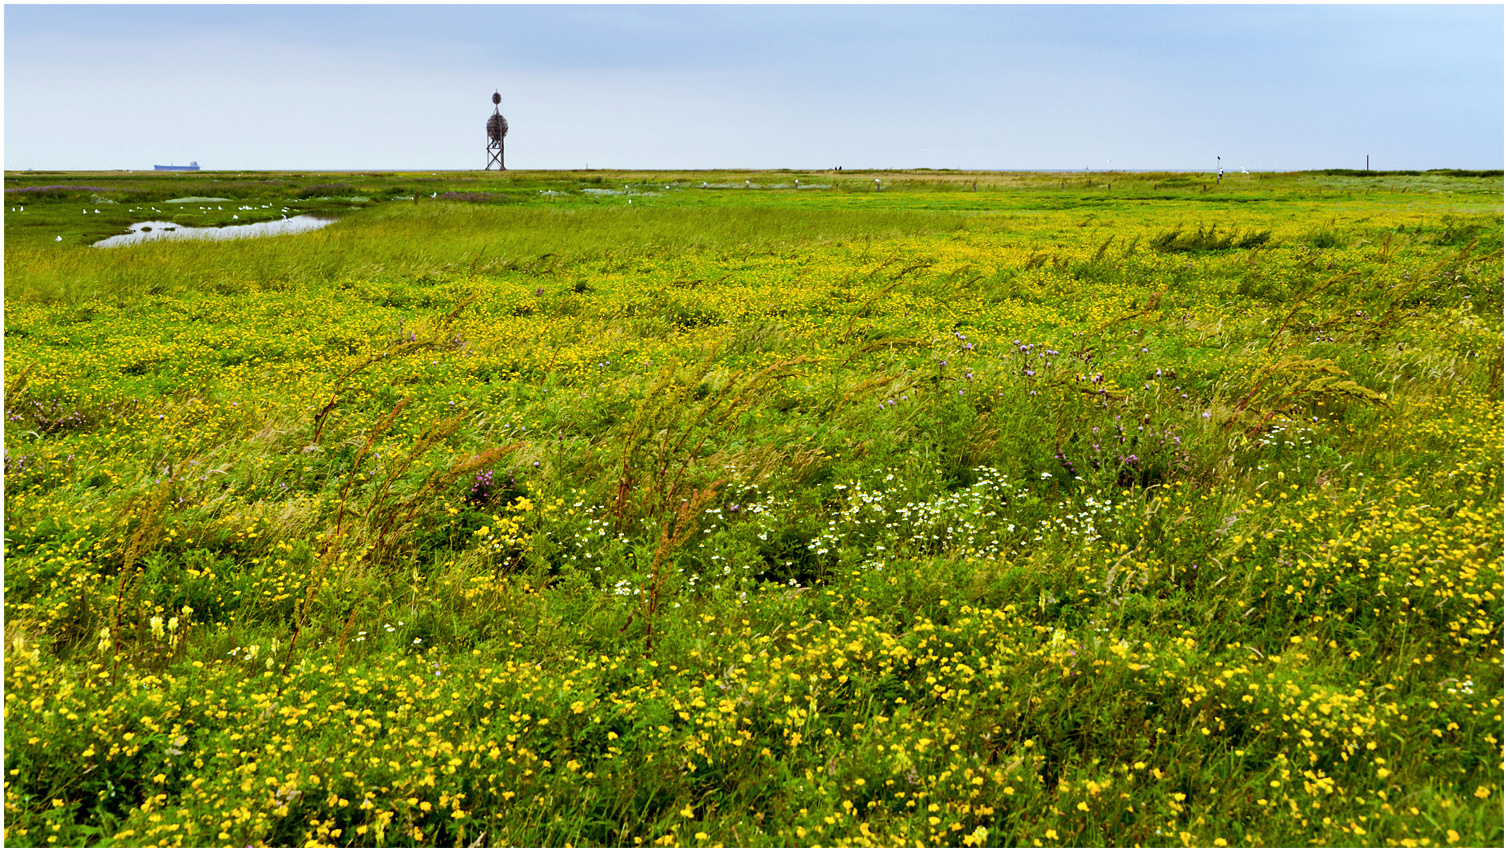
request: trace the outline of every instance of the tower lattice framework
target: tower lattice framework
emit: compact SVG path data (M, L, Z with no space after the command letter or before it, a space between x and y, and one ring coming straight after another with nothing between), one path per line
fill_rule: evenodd
M486 126L488 141L487 145L488 163L485 170L490 170L494 164L501 170L506 170L504 163L504 139L508 131L508 122L497 109L502 97L495 91L491 99L495 106L493 115L488 118Z

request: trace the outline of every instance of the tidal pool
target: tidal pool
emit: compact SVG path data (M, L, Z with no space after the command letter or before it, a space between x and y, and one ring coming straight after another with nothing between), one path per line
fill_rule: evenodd
M310 215L300 215L275 221L217 227L190 227L178 225L171 222L149 221L136 223L130 226L128 233L111 237L94 243L93 247L116 247L158 240L222 240L272 236L317 230L337 220L330 218L323 218Z

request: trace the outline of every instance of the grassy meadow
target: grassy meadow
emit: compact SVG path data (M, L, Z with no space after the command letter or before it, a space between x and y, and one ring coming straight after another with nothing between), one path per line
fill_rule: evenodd
M5 174L5 836L7 845L678 846L1501 846L1503 842L1503 185L1501 173L1091 174L728 172ZM271 220L302 211L339 217L321 231L252 240L90 247L142 220L201 226Z

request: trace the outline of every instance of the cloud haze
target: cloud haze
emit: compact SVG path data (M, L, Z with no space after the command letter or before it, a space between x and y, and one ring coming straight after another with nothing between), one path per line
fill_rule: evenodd
M1208 169L1219 155L1228 169L1281 170L1333 167L1399 169L1503 167L1503 6L851 6L299 6L7 6L5 10L5 168L144 169L155 163L198 161L205 169L465 169L485 165L485 124L496 88L510 124L506 160L511 168L720 168Z

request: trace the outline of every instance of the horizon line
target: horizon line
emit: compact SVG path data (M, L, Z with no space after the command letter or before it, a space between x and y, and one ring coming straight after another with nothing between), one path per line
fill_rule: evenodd
M1212 174L1222 174L1220 169L1194 168L1135 168L1113 169L1065 168L974 168L920 167L902 168L872 167L836 170L783 167L744 168L740 167L590 167L516 168L502 170L432 167L355 167L333 168L289 167L252 168L200 168L196 170L159 170L152 168L46 168L4 169L6 173L16 174L50 172L73 173L148 173L180 176L209 173L282 173L291 172L336 173L376 172L407 173L427 172L466 173L496 171L500 175L509 172L537 173L542 172L732 172L753 173L772 172L835 175L866 173L905 173L932 172L956 174ZM1223 174L1292 174L1339 170L1381 174L1409 172L1505 172L1503 167L1489 168L1440 167L1391 169L1358 169L1344 165L1287 169L1244 170L1237 168L1224 170Z

